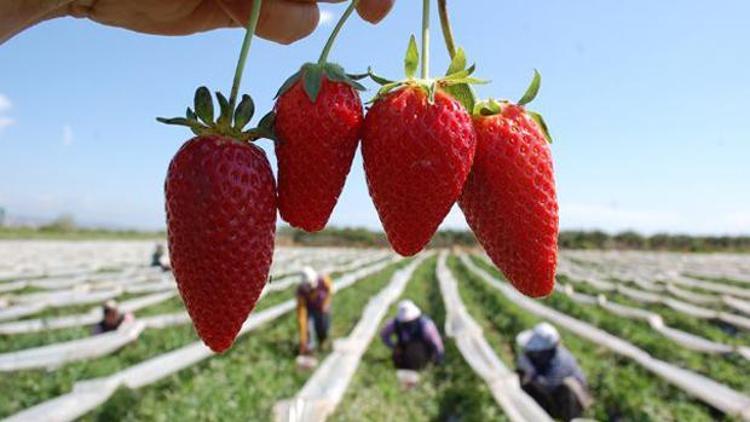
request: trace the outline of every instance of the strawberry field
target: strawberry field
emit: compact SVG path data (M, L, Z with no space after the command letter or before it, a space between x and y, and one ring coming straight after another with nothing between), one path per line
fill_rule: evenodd
M531 398L513 389L517 334L545 319L560 330L563 343L580 362L595 400L584 416L599 420L735 420L749 417L750 403L750 259L741 255L691 255L635 253L562 252L555 291L549 298L534 300L519 296L479 250L452 254L434 249L407 260L380 249L279 248L275 254L271 280L232 348L218 356L202 345L187 316L170 273L147 267L153 242L91 242L11 241L0 243L0 250L7 258L0 263L0 417L16 420L529 420L519 409L529 409ZM399 383L387 349L378 338L379 328L395 314L397 300L411 299L436 322L445 342L446 356L442 365L427 367L415 388L405 390ZM331 275L336 291L333 301L332 341L316 352L319 366L307 371L296 366L297 328L293 301L301 267L308 264ZM90 326L101 318L100 304L110 298L135 314L135 320L110 333L91 337ZM486 343L497 362L466 345ZM467 324L479 329L460 331Z

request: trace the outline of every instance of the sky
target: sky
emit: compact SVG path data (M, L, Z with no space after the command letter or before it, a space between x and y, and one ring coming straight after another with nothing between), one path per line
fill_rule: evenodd
M750 3L744 0L660 2L640 0L537 0L476 0L452 3L454 27L458 40L478 69L477 75L492 82L477 89L482 97L519 99L536 67L543 75L542 91L530 108L542 112L551 128L562 228L733 235L750 233L750 119L746 100L750 97L750 25ZM199 84L228 93L243 31L221 30L184 37L147 36L67 17L43 23L0 45L0 206L15 216L50 218L68 212L85 224L154 229L164 228L163 184L169 160L191 133L185 129L157 124L154 117L181 115ZM403 54L410 34L420 32L421 2L398 0L393 12L377 27L353 18L344 29L330 57L355 74L371 65L378 73L394 78L402 76ZM306 61L314 61L345 4L323 5L321 24L313 35L288 47L256 38L250 54L241 91L254 96L259 117L272 108L276 89ZM330 223L334 225L380 227L368 194L359 154ZM435 72L446 70L448 62L435 13L433 20L431 63ZM461 212L454 208L443 227L466 228ZM271 141L259 141L275 163Z

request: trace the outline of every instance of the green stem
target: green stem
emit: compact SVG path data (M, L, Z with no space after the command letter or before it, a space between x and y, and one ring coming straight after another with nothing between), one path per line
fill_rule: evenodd
M262 0L253 0L253 3L250 16L246 27L246 31L235 72L234 78L229 101L231 111L235 109L239 88L247 57L258 21L262 4Z
M337 23L333 31L329 37L325 46L322 52L318 61L318 64L322 64L326 63L328 56L333 45L337 37L343 26L355 9L359 2L359 0L352 0L352 1L343 14Z
M428 79L429 75L429 33L430 11L430 0L423 0L422 30L422 45L421 68L421 79Z
M439 13L441 24L442 31L446 46L451 59L455 56L456 52L456 46L447 8L447 0L438 0L438 5Z

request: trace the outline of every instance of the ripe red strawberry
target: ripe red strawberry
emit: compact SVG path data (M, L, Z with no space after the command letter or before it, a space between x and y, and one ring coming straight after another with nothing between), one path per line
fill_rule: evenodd
M477 150L473 166L459 202L469 225L493 262L520 292L533 297L548 296L553 290L557 255L558 211L551 153L546 137L546 127L538 114L526 111L524 107L507 103L493 103L494 111L485 110L474 118L474 126L477 136Z
M314 98L306 89L304 75L298 74L295 82L279 96L275 108L276 153L278 162L278 186L280 216L291 225L312 232L321 230L325 227L342 191L359 142L361 125L364 119L360 97L351 82L332 81L329 77L318 73L311 76L318 79L319 90ZM310 67L315 65L307 64L300 73L310 72ZM326 64L326 70L336 65ZM343 69L338 74L343 75Z
M225 137L211 135L196 137L184 144L170 164L165 186L169 246L171 263L180 293L199 335L213 351L222 352L231 346L236 335L257 301L267 280L273 254L276 214L275 184L270 166L263 151L255 146Z
M426 90L419 86L407 84L402 88L386 94L375 102L366 117L363 130L362 151L369 190L388 238L395 251L404 256L414 255L424 248L459 196L472 164L476 141L470 116L459 102L440 90L434 93L434 103L430 103Z

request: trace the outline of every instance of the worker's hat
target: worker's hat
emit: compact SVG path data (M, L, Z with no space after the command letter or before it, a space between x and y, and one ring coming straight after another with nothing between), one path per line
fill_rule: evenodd
M403 300L398 304L397 319L400 322L409 322L415 320L421 316L421 311L417 305L410 300Z
M112 299L106 301L103 305L103 309L105 312L110 311L117 311L118 309L118 305L116 301Z
M550 324L545 322L537 324L533 329L522 331L517 337L517 343L523 350L531 352L549 350L557 346L560 340L560 336L556 328Z
M315 287L319 278L317 273L312 267L306 266L301 270L302 284L310 285Z

